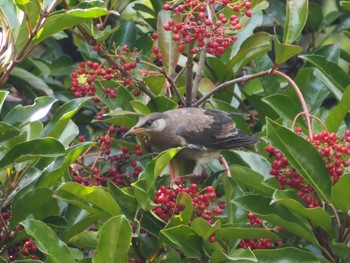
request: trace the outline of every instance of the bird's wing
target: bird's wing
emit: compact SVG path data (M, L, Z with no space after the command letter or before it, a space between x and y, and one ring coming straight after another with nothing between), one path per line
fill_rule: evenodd
M214 110L206 110L197 118L201 118L201 122L192 121L192 123L188 123L181 126L177 129L176 134L184 139L188 147L201 150L208 149L213 149L217 150L222 149L227 149L250 145L255 143L256 139L237 129L231 118L223 112Z

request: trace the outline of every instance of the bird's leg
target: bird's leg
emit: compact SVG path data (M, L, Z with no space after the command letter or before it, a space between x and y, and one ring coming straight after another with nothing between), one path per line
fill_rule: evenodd
M231 173L227 162L223 156L221 155L219 158L220 165L221 163L224 167L226 171L228 177L231 177Z

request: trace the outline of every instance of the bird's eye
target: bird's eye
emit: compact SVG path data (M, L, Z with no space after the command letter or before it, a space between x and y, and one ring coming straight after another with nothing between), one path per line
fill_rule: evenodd
M152 125L153 121L149 120L145 122L144 125L146 127L150 127Z

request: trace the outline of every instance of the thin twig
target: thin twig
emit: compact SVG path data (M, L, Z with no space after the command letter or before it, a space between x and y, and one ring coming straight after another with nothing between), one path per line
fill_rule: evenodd
M227 88L231 85L236 83L241 82L249 81L253 79L265 76L270 74L270 70L266 70L268 71L264 71L249 75L245 75L245 76L228 81L223 83L219 85L210 92L194 103L193 104L192 106L197 107L201 105L206 102L209 98L218 92L219 92L226 89Z
M176 85L176 83L167 75L165 71L162 70L161 72L165 77L169 83L173 91L175 91L176 94L179 98L181 105L185 105L185 101L184 101L180 92Z
M277 75L286 79L296 92L302 107L306 121L308 131L310 140L312 140L312 130L310 116L309 109L308 111L307 105L303 96L299 88L296 84L289 76L284 73L277 70L274 70L271 74Z

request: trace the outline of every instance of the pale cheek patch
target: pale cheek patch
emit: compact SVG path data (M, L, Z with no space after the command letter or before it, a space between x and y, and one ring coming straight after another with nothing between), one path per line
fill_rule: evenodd
M152 127L153 125L153 130L157 132L160 132L164 130L166 126L166 122L165 119L159 119L155 121L154 120Z

